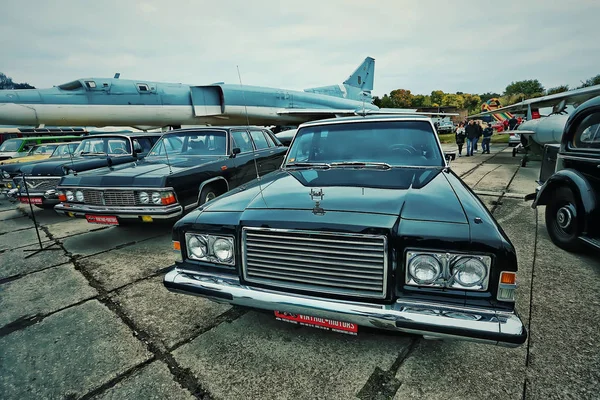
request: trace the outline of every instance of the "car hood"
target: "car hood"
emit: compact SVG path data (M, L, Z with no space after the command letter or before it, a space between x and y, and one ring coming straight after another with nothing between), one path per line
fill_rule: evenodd
M108 165L108 156L80 156L78 157L60 159L55 161L46 161L22 167L21 171L28 175L43 175L60 176L64 175L63 166L78 172L102 167ZM133 156L128 155L126 156L116 156L110 157L113 165L117 165L136 160Z
M170 157L169 162L164 158L157 158L145 159L136 163L129 163L109 168L104 168L76 175L69 175L65 177L61 183L61 186L71 185L84 186L95 186L108 187L131 186L160 187L165 185L165 179L169 176L173 176L181 172L215 162L218 158L212 157L190 156L192 157Z
M47 155L37 155L20 157L6 160L0 161L0 165L3 165L17 163L22 163L36 161L48 159L50 156L49 154Z
M385 170L335 168L326 170L312 170L280 171L260 188L255 196L250 197L242 191L223 198L207 207L205 211L237 211L266 209L275 210L308 210L313 213L326 212L344 212L392 215L407 219L467 224L467 219L460 202L448 180L440 169L396 168ZM322 196L315 194L322 191Z

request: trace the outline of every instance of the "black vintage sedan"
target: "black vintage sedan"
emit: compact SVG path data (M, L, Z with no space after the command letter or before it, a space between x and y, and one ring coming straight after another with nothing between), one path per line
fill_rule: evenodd
M281 166L286 149L269 130L256 127L213 127L175 130L164 135L154 146L144 160L117 167L100 169L88 173L65 176L59 186L59 196L62 202L54 208L59 213L74 217L86 218L89 222L114 225L137 221L144 222L178 219L185 213L213 199L230 190L277 169Z
M14 184L18 189L12 190L9 195L17 198L23 203L30 203L42 208L53 208L59 201L57 187L62 177L68 174L78 173L108 166L113 166L132 162L145 156L155 142L161 137L163 133L135 133L118 133L91 135L83 139L71 157L54 160L50 159L39 163L25 165L21 167L14 179ZM23 182L22 174L25 175L26 188Z
M526 331L515 310L517 258L514 247L484 205L448 166L430 119L416 116L378 117L332 119L307 123L299 127L281 169L206 204L177 222L173 230L173 246L180 258L164 278L164 285L172 291L272 312L280 320L355 335L362 326L419 334L429 338L457 338L516 347L526 341Z
M527 198L535 198L533 208L545 205L545 222L551 240L558 246L569 251L579 251L585 244L600 250L600 96L582 104L571 114L565 126L557 158L548 156L551 148L547 147L540 174L540 179L545 181L536 194ZM546 179L545 174L548 170L557 171Z

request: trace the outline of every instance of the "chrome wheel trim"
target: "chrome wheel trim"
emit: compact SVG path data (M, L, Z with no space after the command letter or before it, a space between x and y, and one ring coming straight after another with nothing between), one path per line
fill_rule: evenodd
M573 212L571 204L559 208L556 215L557 226L563 230L568 230L570 227L573 220Z
M212 192L208 192L205 197L205 203L212 200L217 197L216 196L215 193L211 191Z

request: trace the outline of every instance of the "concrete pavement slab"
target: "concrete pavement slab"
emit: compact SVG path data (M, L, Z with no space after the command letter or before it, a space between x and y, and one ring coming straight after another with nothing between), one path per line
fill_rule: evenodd
M512 165L508 165L500 164L486 175L481 178L475 185L470 185L472 189L478 190L501 191L506 189L518 168L520 166Z
M2 198L1 200L0 198L0 211L6 211L14 209L16 207L15 203L13 203L6 199Z
M480 166L476 169L462 178L462 179L469 187L473 188L482 180L492 171L501 167L499 165L491 163L487 163Z
M111 227L107 229L81 234L64 239L64 246L71 254L82 257L91 255L106 251L123 245L133 243L167 234L171 230L161 225L135 225L137 226L119 227Z
M175 263L175 256L172 250L171 234L164 234L159 237L141 242L122 249L118 249L79 260L79 265L97 281L105 290L109 291L150 275Z
M131 376L102 393L92 398L98 400L116 400L129 399L160 400L166 399L183 400L191 400L196 399L188 391L175 382L166 364L160 361L155 361L136 372Z
M441 341L433 342L422 340L398 370L396 378L402 383L394 399L516 399L522 396L526 366L527 345L514 349L464 342ZM503 199L502 205L498 206L494 214L515 246L519 264L517 300L516 307L526 327L529 315L529 301L536 232L536 212L519 200Z
M358 336L348 336L276 321L272 314L251 312L230 323L223 323L173 352L174 357L180 365L191 370L202 385L217 399L243 399L258 398L281 399L296 398L300 399L311 398L344 399L355 398L376 368L388 370L399 355L413 341L408 336L396 335L381 335L359 331Z
M27 275L21 278L4 284L0 286L0 306L2 310L0 314L0 327L4 326L21 318L46 314L97 295L96 290L92 288L82 274L74 269L73 264L67 264Z
M542 207L539 214L538 238L533 288L532 309L532 328L530 334L530 360L527 378L526 399L554 398L559 399L597 399L600 392L600 349L598 316L600 315L600 299L598 295L600 284L600 260L597 253L581 254L568 253L556 247L550 240L545 227Z
M31 220L28 217L23 216L19 217L0 221L0 242L2 239L1 235L6 233L24 229L32 228L33 224Z
M110 228L102 225L88 223L86 219L73 219L69 218L65 219L61 220L63 221L50 224L43 224L54 239L58 239L82 233L85 233Z
M23 217L23 213L20 211L15 207L12 209L1 211L0 212L0 221L4 221L10 219Z
M83 304L64 310L50 316L39 323L0 338L0 389L3 399L48 398L77 398L150 358L151 354L117 316L96 300L91 300Z
M32 223L32 228L28 229L20 230L7 233L0 236L0 251L12 249L29 246L33 244L38 243L38 237ZM43 230L39 230L40 239L44 243L49 241L49 239Z
M12 276L26 274L50 267L66 263L69 259L63 250L51 250L39 252L29 258L25 258L33 253L26 250L39 250L39 245L35 245L16 249L7 250L0 253L0 280ZM57 245L51 248L59 248ZM49 241L46 245L50 243Z
M511 183L508 189L508 192L513 193L518 193L525 194L534 193L536 188L538 185L537 181L539 178L540 162L530 162L527 167L521 167L518 171Z
M113 298L117 303L121 305L126 314L134 321L135 325L151 335L163 348L170 348L176 344L193 337L201 331L215 325L216 318L231 308L231 306L217 303L198 297L175 294L166 290L162 283L162 275L154 278L136 283L118 292Z

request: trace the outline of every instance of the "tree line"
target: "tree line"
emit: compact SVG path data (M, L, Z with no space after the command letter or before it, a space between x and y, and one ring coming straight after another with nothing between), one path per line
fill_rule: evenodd
M35 87L30 85L27 83L17 83L13 82L12 78L11 78L0 72L0 90L3 89L35 89Z
M526 80L512 82L507 86L502 94L491 92L480 94L472 94L460 92L452 93L446 93L440 90L432 91L430 95L412 94L410 90L404 89L398 89L391 91L389 95L385 94L381 98L377 96L374 97L374 104L382 108L413 108L436 107L449 107L466 108L470 114L479 112L482 104L492 98L498 98L503 106L512 104L527 99L564 92L572 89L568 85L563 85L547 89L536 79ZM577 89L600 84L600 74L581 82L580 86L572 88Z

